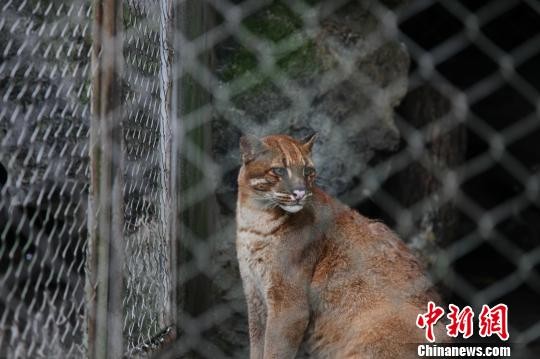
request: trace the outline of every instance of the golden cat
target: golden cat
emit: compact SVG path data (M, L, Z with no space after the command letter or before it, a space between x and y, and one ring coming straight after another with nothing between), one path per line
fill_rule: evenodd
M316 136L302 142L285 135L268 136L261 139L249 135L242 137L240 144L243 164L238 177L239 189L237 207L237 252L248 308L251 358L294 358L302 344L311 358L393 358L416 357L417 346L403 344L424 342L424 332L415 326L417 314L425 312L428 300L439 300L419 264L400 239L382 223L368 219L332 198L314 185L316 173L310 154ZM436 335L442 335L438 326Z

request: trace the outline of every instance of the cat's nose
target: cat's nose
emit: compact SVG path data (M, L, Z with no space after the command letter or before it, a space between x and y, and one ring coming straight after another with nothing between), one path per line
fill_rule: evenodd
M293 194L296 200L300 200L304 198L306 194L306 193L305 189L295 189L297 190L293 190Z

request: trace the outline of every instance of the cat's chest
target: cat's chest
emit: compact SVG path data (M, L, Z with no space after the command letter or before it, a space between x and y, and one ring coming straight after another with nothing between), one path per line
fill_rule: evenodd
M309 234L304 231L292 230L285 230L278 234L268 234L264 235L253 231L248 231L238 232L237 237L237 252L240 265L244 271L259 282L269 284L271 272L281 271L285 268L290 268L293 266L302 266L306 245Z
M247 264L252 271L260 271L263 267L267 266L274 261L278 248L276 248L279 240L275 235L262 235L250 232L239 232L237 235L237 248L239 260Z
M245 272L258 281L264 282L271 268L276 266L279 261L280 254L285 250L286 244L286 237L288 233L288 227L284 217L278 219L262 221L238 221L237 226L237 252L240 265Z
M272 268L272 263L276 263L275 256L275 245L270 238L260 238L259 236L247 233L238 233L237 238L237 254L240 267L240 271L244 280L248 280L256 286L262 294L270 284Z
M257 213L240 208L237 217L237 253L240 264L244 272L249 273L253 277L263 280L269 271L278 271L290 266L292 261L297 262L310 236L311 226L301 225L291 215L283 214L277 216Z

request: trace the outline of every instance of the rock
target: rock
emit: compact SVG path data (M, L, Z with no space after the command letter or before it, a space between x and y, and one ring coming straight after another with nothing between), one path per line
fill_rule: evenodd
M257 73L251 76L260 78L259 84L232 97L232 108L227 102L217 107L212 122L214 156L224 169L223 186L220 190L220 197L229 197L236 192L236 176L232 174L239 167L238 140L242 133L252 133L260 136L277 133L286 133L299 138L317 131L320 135L313 155L320 174L320 185L334 195L342 194L350 188L353 178L361 172L378 151L393 151L399 143L399 134L393 119L394 108L406 93L409 58L403 46L393 40L385 38L377 18L359 4L352 4L325 19L322 23L322 29L295 53L289 55L285 64L279 59L276 64L290 77L278 86L272 79ZM222 59L218 58L218 73L227 80L231 80L230 67L241 73L236 64L227 64L231 59L246 63L229 54ZM233 208L230 197L223 201L229 209ZM305 62L307 69L298 68L298 62Z
M459 115L448 97L430 85L424 84L410 91L400 105L398 111L408 126L422 131L423 150L421 158L413 158L408 166L397 173L394 180L388 183L388 193L405 207L409 208L412 221L410 228L397 228L412 250L429 266L436 264L440 251L439 246L447 246L458 237L459 213L456 201L460 181L458 168L463 164L466 154L466 130ZM417 206L422 200L424 205Z

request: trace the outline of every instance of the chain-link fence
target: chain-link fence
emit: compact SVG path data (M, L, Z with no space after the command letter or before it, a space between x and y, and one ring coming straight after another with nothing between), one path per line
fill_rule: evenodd
M0 76L2 84L0 161L5 172L0 206L2 227L0 256L2 263L1 286L0 357L77 357L119 353L130 355L155 350L174 329L171 267L170 212L170 137L167 133L168 112L165 97L170 96L171 86L164 69L168 64L163 35L170 20L165 2L155 1L114 2L113 1L9 1L3 4L0 17L2 58ZM122 328L123 335L111 334L118 327ZM118 46L111 55L111 43Z
M407 0L315 1L235 0L31 1L19 0L3 3L0 18L0 163L3 171L0 204L0 357L142 356L162 349L163 357L247 357L249 349L245 303L235 253L236 178L240 164L238 145L241 134L262 135L284 133L299 138L316 131L320 135L313 153L320 187L366 215L382 219L394 229L428 266L445 302L481 308L482 304L506 303L509 307L510 340L515 357L531 358L540 355L540 242L539 175L540 7L534 0L451 1Z
M540 156L533 143L539 138L538 101L539 76L535 67L540 55L539 5L530 1L233 1L206 1L199 7L204 16L184 20L190 31L175 34L175 49L179 49L179 74L190 79L183 89L183 96L199 97L182 106L183 145L179 156L185 161L181 177L191 180L181 193L179 205L184 212L181 241L187 253L179 270L180 283L185 289L180 338L170 353L194 352L199 357L247 357L248 338L244 299L237 270L234 245L235 231L236 178L240 162L238 142L242 133L262 135L284 133L300 138L317 131L320 136L314 155L321 187L371 217L380 218L392 226L418 255L428 264L446 302L472 306L478 313L483 304L508 303L513 357L537 357L540 313L534 308L540 293L538 282L538 169Z
M84 332L84 261L87 235L86 216L88 185L88 159L90 48L90 5L83 2L37 2L9 1L3 3L0 18L1 65L0 74L2 93L0 115L1 138L0 162L7 172L0 197L1 225L1 277L0 357L45 357L81 356L84 352L81 339Z

